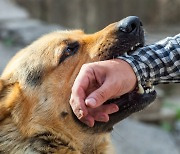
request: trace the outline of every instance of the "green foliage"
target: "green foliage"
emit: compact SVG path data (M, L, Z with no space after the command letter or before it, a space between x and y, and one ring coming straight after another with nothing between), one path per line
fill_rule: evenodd
M3 40L3 43L7 46L13 46L14 44L14 43L13 39L9 38L5 38L7 39Z
M175 114L174 120L178 120L176 121L180 120L180 107L179 103L174 103L170 101L165 101L163 104L163 108L167 108L173 111ZM163 130L168 131L172 131L173 129L173 123L171 122L166 121L162 121L160 125Z
M161 124L161 128L164 130L169 132L172 131L173 126L172 125L172 124L166 121L163 121Z
M171 102L164 102L164 103L163 107L168 108L175 111L176 115L176 119L179 120L180 120L180 108L179 104L175 104Z
M176 111L176 116L177 120L180 120L180 108L177 108Z

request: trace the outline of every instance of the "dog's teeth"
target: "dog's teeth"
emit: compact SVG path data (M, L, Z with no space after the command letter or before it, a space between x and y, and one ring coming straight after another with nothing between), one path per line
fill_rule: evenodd
M146 86L151 88L152 87L152 83L150 82L151 81L147 82Z
M126 51L124 54L126 57L128 55Z
M138 43L135 45L136 47L140 45L140 43Z
M140 83L138 86L138 88L139 88L137 92L137 93L142 94L144 94L144 89Z
M152 88L153 92L155 88L154 87L153 85Z
M147 90L144 91L148 94L150 91L148 88Z
M135 50L134 49L134 47L131 47L131 51Z

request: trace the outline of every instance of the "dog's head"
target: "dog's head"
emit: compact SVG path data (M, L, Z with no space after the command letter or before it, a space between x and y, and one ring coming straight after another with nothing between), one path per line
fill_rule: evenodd
M15 56L10 62L3 73L0 82L0 119L3 120L10 116L17 125L21 132L28 136L44 131L52 131L57 134L63 130L64 133L71 134L76 134L77 131L88 130L95 132L109 131L115 123L130 115L130 114L143 108L153 101L155 94L154 92L139 94L132 92L121 97L120 99L107 101L107 103L117 103L120 107L120 111L111 115L109 123L96 123L95 127L89 128L78 121L73 114L69 104L69 100L71 92L72 85L82 65L86 63L114 58L126 52L131 52L144 44L144 34L141 22L137 17L128 17L121 21L110 25L98 32L93 34L85 34L81 30L65 31L58 31L44 36L19 52Z

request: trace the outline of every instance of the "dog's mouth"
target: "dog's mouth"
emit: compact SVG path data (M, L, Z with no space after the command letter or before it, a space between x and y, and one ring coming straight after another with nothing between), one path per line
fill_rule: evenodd
M98 132L107 132L112 130L114 125L115 124L129 116L134 113L142 110L154 101L156 97L156 91L154 90L154 86L144 87L143 88L140 84L139 86L140 87L133 91L123 95L118 98L111 99L105 102L104 104L110 104L112 103L118 105L119 109L119 111L110 115L110 120L106 123L100 122L96 122L94 128L96 130L96 134Z
M154 86L149 83L144 87L143 87L140 85L138 85L136 89L133 91L123 95L118 98L111 99L105 102L105 104L109 104L113 103L119 106L119 111L115 113L110 115L110 119L109 122L105 123L100 122L96 122L94 127L98 128L94 130L99 130L100 132L103 131L111 131L113 127L113 125L129 116L134 113L144 109L146 107L154 101L156 97L156 91L154 90ZM119 53L119 50L121 51L127 51L127 55L128 54L133 52L139 48L144 46L144 36L142 36L142 41L136 42L138 43L132 43L135 44L131 47L126 45L126 47L122 49L121 47L121 50L119 48L114 52L110 55L108 59L117 58L117 57L122 55L122 53L123 52ZM125 53L126 55L126 52L124 52Z
M112 53L110 52L108 57L105 59L107 60L116 58L120 56L125 55L125 56L130 54L132 53L139 48L144 46L144 39L138 42L133 45L129 44L131 43L126 43L124 46L124 44L122 45L120 41L117 43L117 45L112 46L110 49L110 51L114 51ZM130 46L132 47L129 47Z
M118 112L111 115L110 116L110 121L106 124L108 129L108 126L112 126L116 123L132 114L133 113L139 111L143 109L156 99L156 92L150 82L147 85L143 87L139 84L136 89L133 91L123 95L121 97L117 98L111 99L105 102L105 104L109 104L112 103L117 104L119 108ZM110 48L109 53L107 59L111 59L116 58L120 56L126 55L124 56L130 55L134 52L139 48L144 46L144 31L142 26L141 23L134 30L129 33L124 33L124 31L119 31L116 33L117 39L118 41Z
M154 90L154 86L147 87L143 88L140 84L138 90L135 90L126 94L125 94L118 98L108 100L105 104L109 104L113 103L119 106L119 111L114 115L118 114L118 120L122 120L123 119L129 115L135 112L139 111L143 109L147 106L152 102L155 100L156 96L156 91ZM112 113L112 117L114 116Z
M147 84L147 85L143 87L140 85L138 85L136 89L131 92L130 92L119 97L118 98L110 99L103 104L113 104L111 103L118 105L119 109L119 111L110 115L110 119L107 123L99 122L95 122L95 124L93 128L90 130L95 133L107 132L112 130L114 125L115 124L129 116L134 113L142 110L154 101L156 97L156 91L154 90L154 86L150 83ZM135 45L131 47L130 46L128 51L127 48L128 50L127 45L125 51L126 49L127 53L133 52L139 48L144 46L144 41L143 41L139 43L134 43ZM111 55L108 59L117 58L117 57L122 55L122 53L118 53L119 49L115 52L112 53L115 53Z
M99 55L98 55L100 60L107 60L111 59L118 58L118 56L122 56L127 54L130 55L134 52L139 48L144 46L144 32L141 21L136 17L128 17L117 23L117 28L115 32L112 36L115 37L112 39L112 38L110 34L109 40L107 38L101 45L100 43L99 51L101 51ZM119 111L110 115L110 119L109 121L105 123L101 122L95 122L95 123L94 127L90 129L94 133L98 133L111 131L114 125L115 124L120 121L129 116L135 112L137 112L145 108L146 107L155 100L156 96L156 92L153 87L149 82L148 84L143 87L139 84L136 89L131 92L128 93L123 95L118 98L111 99L105 102L105 104L109 104L113 103L118 105L119 109ZM109 41L111 39L114 41Z
M149 87L144 90L140 89L142 90L140 94L139 91L133 91L129 93L123 95L119 98L113 99L108 100L105 104L109 104L113 103L118 105L119 109L119 111L110 115L110 119L109 122L106 123L98 122L95 123L96 132L107 132L112 130L113 129L113 125L124 119L130 115L143 109L153 102L155 100L156 96L156 92L153 88Z

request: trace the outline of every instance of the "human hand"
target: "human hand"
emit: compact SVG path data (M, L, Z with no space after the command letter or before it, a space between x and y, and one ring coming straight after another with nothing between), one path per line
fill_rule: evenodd
M96 62L83 65L76 79L72 88L72 92L70 102L71 107L77 118L89 126L93 128L95 121L107 122L109 119L109 114L117 112L119 108L116 104L102 104L109 99L118 97L126 93L131 91L135 88L137 80L134 72L130 65L126 62L120 59L111 60Z

